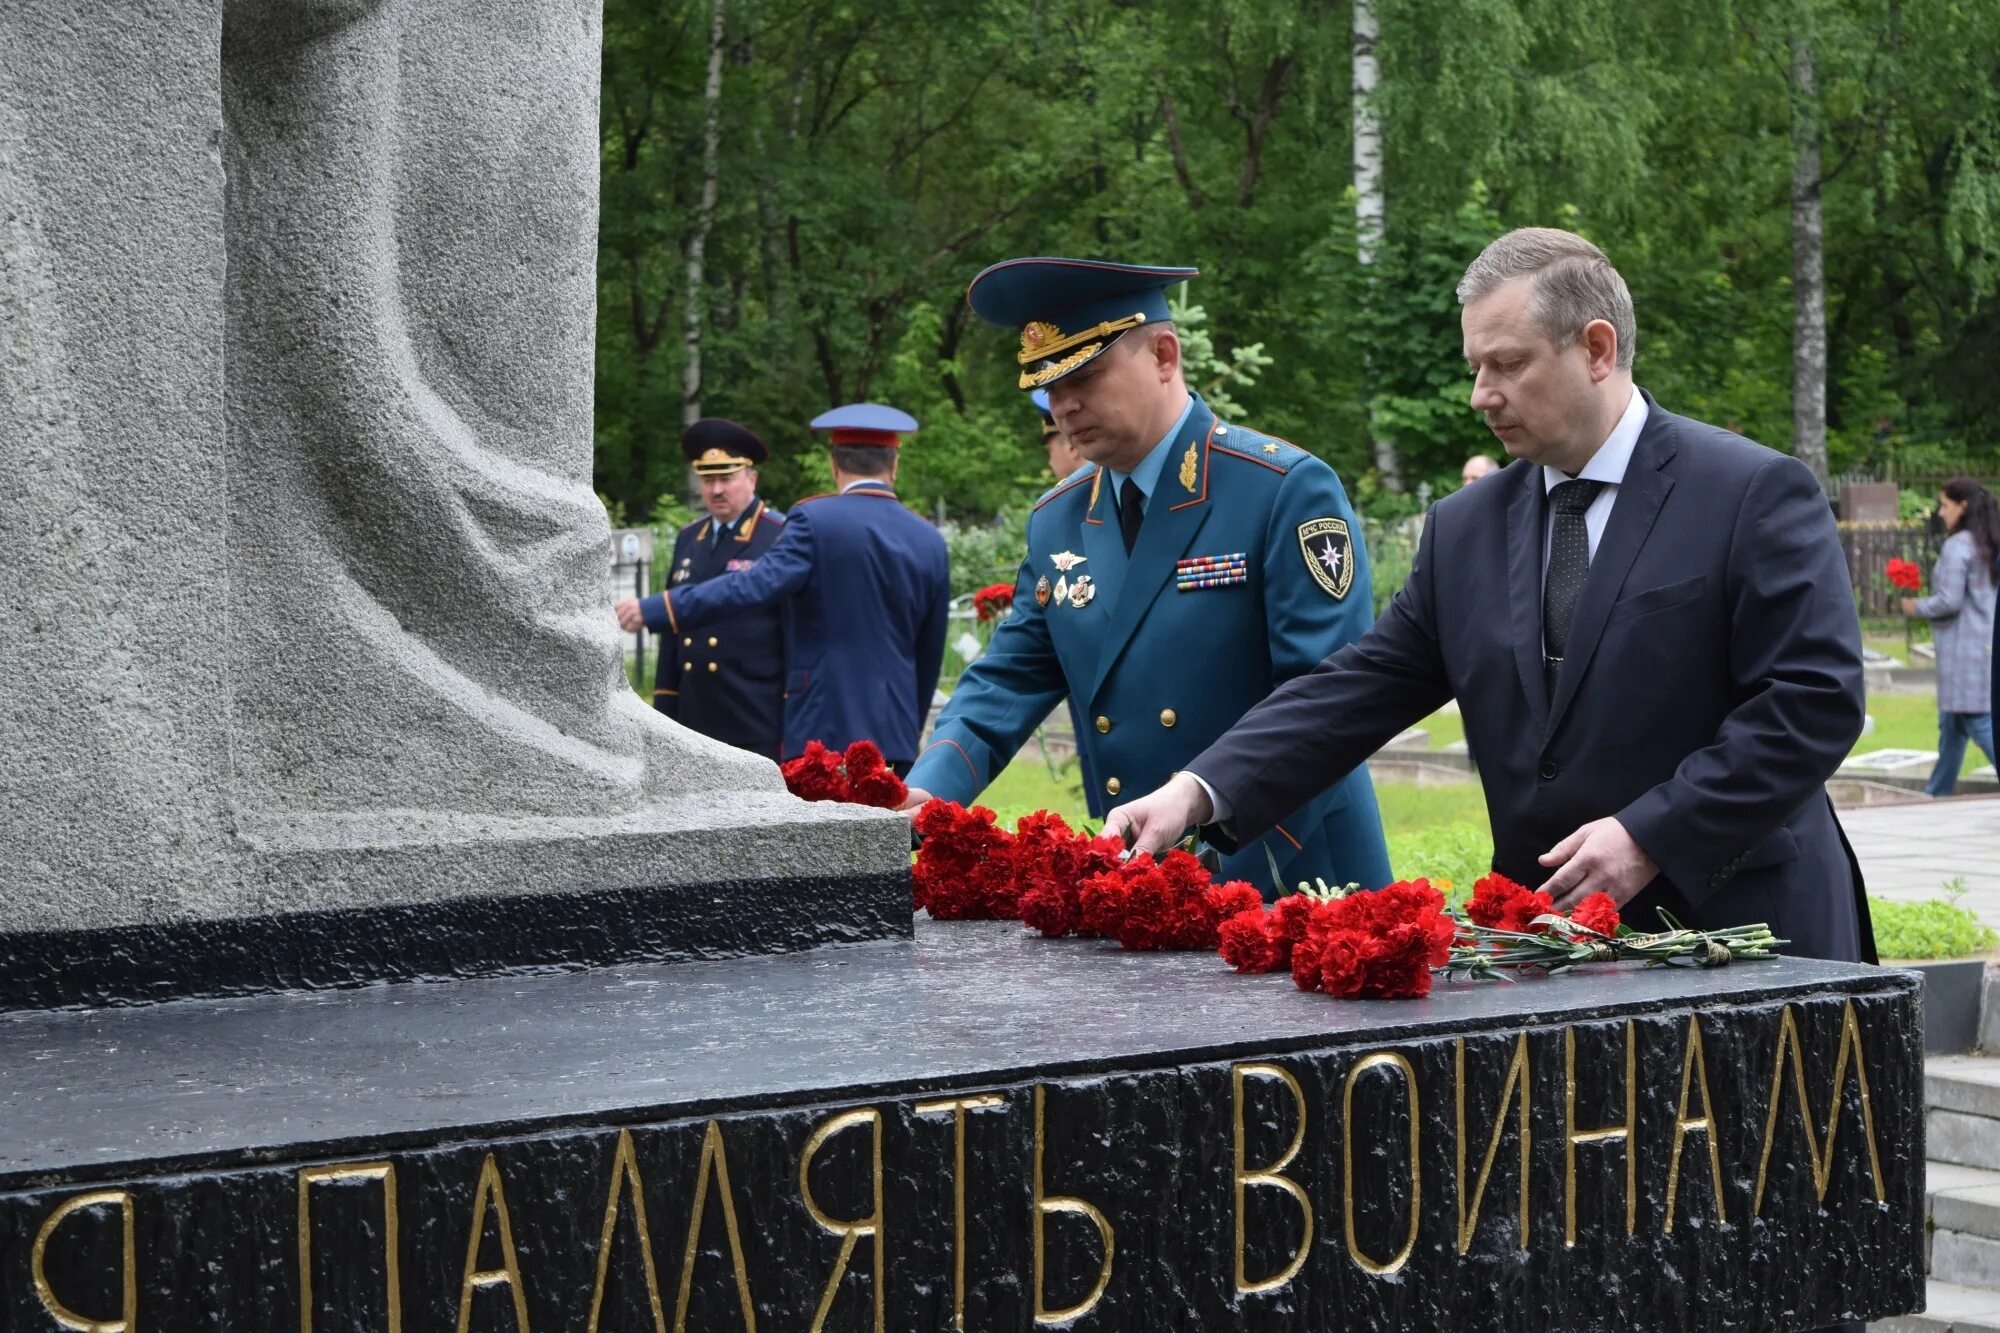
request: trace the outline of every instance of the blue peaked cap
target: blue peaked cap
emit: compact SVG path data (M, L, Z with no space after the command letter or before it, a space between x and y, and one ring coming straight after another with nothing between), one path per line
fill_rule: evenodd
M986 268L973 279L967 291L968 304L983 320L1021 331L1019 388L1044 388L1092 361L1128 330L1171 319L1166 290L1199 274L1195 267L1148 266L1052 257L1010 259Z
M810 423L811 429L832 431L830 443L835 446L860 446L899 447L901 435L915 432L919 427L918 421L907 413L890 406L870 403L842 405L816 416Z

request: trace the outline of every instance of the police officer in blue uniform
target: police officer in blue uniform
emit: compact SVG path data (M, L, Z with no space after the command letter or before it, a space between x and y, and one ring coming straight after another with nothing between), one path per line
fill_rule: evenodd
M654 694L655 708L700 733L776 760L780 757L786 648L784 617L780 607L753 607L695 633L662 637ZM768 458L768 448L756 434L727 419L705 418L687 427L680 444L696 475L707 514L679 531L671 558L669 587L693 586L751 566L772 549L784 527L785 514L767 506L757 493L758 469Z
M933 526L900 504L893 487L902 437L918 429L916 420L892 407L855 403L819 415L810 425L828 431L836 491L797 502L771 548L749 568L703 582L672 586L637 607L647 626L699 644L721 624L754 609L782 609L789 639L780 754L785 760L801 754L810 740L838 749L858 740L873 741L899 773L909 771L941 670L950 594L949 564L945 541Z
M1337 477L1323 461L1285 442L1223 420L1186 388L1165 292L1197 271L1060 259L1020 259L992 266L973 279L967 298L975 314L1020 332L1020 388L1046 388L1056 422L1091 464L1044 495L1031 514L1013 609L982 656L964 674L911 775L914 801L934 795L964 803L981 793L1065 692L1085 719L1079 738L1093 769L1090 812L1101 818L1120 795L1151 791L1275 688L1361 635L1373 621L1369 576L1360 527ZM1283 888L1310 877L1377 888L1391 877L1373 789L1364 767L1285 817L1272 832L1223 860L1223 873L1278 893L1269 866L1275 861Z

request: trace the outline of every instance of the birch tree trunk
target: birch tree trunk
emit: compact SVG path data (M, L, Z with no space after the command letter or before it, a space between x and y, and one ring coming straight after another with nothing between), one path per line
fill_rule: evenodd
M1825 311L1820 120L1816 94L1814 57L1810 41L1796 35L1792 40L1792 133L1794 152L1791 196L1794 306L1793 381L1794 415L1794 455L1810 467L1823 489L1830 492L1826 431L1827 349Z
M707 73L704 90L705 130L701 202L687 249L684 322L683 425L691 424L701 418L702 378L703 290L706 242L714 219L718 195L720 111L726 24L726 0L714 0L710 33Z
M1382 148L1380 124L1375 104L1379 75L1376 48L1380 36L1373 0L1352 0L1352 75L1353 97L1352 124L1354 182L1356 197L1357 259L1369 275L1377 261L1385 230L1385 203L1382 181ZM1378 427L1372 405L1368 411L1373 460L1386 489L1397 493L1404 489L1395 443ZM1372 396L1374 385L1372 354L1364 359L1365 388Z

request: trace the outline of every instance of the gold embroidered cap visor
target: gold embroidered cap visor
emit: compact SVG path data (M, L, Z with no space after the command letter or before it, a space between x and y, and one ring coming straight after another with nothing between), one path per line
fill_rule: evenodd
M1020 330L1019 387L1027 391L1053 384L1099 356L1127 331L1171 319L1166 290L1199 274L1197 268L1119 264L1093 260L1035 257L1003 261L980 272L968 287L967 302L975 313L990 323Z
M725 475L747 468L759 466L769 458L768 449L758 436L738 423L723 418L703 418L689 425L681 436L681 448L697 475L706 477Z

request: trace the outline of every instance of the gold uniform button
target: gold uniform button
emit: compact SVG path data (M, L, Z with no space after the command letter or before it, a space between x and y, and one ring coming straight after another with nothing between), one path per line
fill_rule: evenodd
M683 666L683 671L692 671L693 666L691 661L684 661Z
M718 646L718 639L712 636L707 639L707 646L713 648Z
M708 665L708 671L712 673L718 671L718 663L711 661Z
M1096 730L1100 733L1108 733L1112 728L1111 720L1106 716L1100 715L1095 720L1095 724Z
M1122 784L1118 778L1114 776L1108 779L1106 783L1106 790L1108 794L1115 796L1119 794L1122 788Z
M1161 710L1160 721L1163 726L1169 728L1174 727L1177 722L1177 715L1174 709L1169 708Z
M684 646L692 646L694 642L692 636L684 637Z

